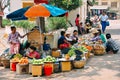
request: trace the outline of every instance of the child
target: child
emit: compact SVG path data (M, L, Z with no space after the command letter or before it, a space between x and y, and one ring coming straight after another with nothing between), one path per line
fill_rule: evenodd
M11 33L9 34L8 41L10 44L10 53L13 54L19 53L20 45L19 37L22 38L23 38L28 34L26 34L23 36L22 36L16 31L16 27L14 26L12 26L11 29Z
M30 58L34 58L39 59L40 58L40 54L37 52L35 47L34 46L30 46L29 54L28 52L26 55L26 56Z
M106 52L113 53L115 54L116 53L119 51L119 48L116 42L111 38L111 34L109 33L107 33L106 36L107 40L106 47Z
M91 28L90 23L86 23L86 28L85 26L86 30L86 33L89 33L89 31L92 27Z

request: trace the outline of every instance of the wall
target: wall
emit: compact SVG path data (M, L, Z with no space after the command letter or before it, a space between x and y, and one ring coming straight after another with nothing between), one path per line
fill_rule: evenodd
M80 7L76 9L69 12L68 20L70 20L73 25L74 27L75 25L75 19L77 14L80 14L80 22L83 22L84 23L87 16L87 3L85 2L82 3L84 4Z
M12 12L22 7L22 1L20 0L10 0L10 12Z

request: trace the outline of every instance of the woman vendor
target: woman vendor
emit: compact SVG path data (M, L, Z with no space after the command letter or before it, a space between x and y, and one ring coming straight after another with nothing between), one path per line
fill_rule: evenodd
M61 31L61 36L58 40L58 48L62 49L67 48L70 46L70 43L66 40L65 35L65 31Z
M12 26L11 29L11 33L9 34L8 41L10 44L10 54L14 54L19 53L20 45L19 37L22 38L23 38L28 34L26 34L23 36L20 35L19 32L16 31L16 27L14 26Z
M40 59L40 54L37 52L35 47L34 46L30 46L29 52L25 55L29 58L33 58Z
M70 36L70 32L66 32L66 37L65 35L66 40L70 43L72 43L72 40Z
M79 31L75 30L74 29L73 34L71 37L72 41L72 45L78 42L78 32Z
M101 40L100 36L98 34L98 30L94 28L95 29L91 29L93 30L91 31L93 35L93 39L92 37L91 41L95 42L93 41L97 41Z
M105 35L101 33L101 31L102 30L98 29L98 33L101 39L104 46L106 46L106 44L107 40Z

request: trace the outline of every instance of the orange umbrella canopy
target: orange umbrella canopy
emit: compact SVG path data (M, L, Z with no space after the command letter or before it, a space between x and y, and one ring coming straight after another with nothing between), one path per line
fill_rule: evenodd
M35 5L31 7L26 11L24 15L27 17L49 17L50 15L49 9L48 11L44 6L40 4L41 5Z

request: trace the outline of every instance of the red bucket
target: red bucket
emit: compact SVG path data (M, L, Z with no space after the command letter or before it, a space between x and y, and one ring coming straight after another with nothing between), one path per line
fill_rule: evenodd
M12 71L16 71L16 66L18 62L12 62L11 65L11 69Z
M52 73L52 67L50 66L44 66L44 70L45 76L50 76Z

